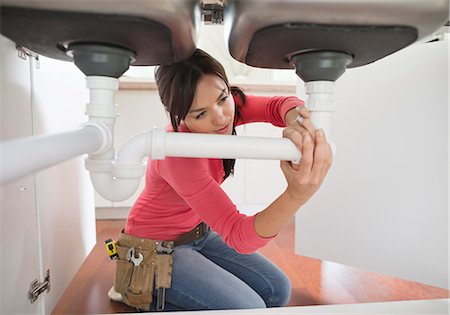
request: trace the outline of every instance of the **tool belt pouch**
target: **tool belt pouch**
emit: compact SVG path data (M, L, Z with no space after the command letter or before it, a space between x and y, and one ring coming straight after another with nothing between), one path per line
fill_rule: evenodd
M156 289L158 289L162 288L167 289L171 287L172 272L173 260L173 256L169 254L158 254L156 257Z
M150 305L153 298L153 293L155 274L156 254L154 246L146 246L145 250L141 247L139 243L131 244L129 242L121 242L120 236L117 245L118 257L114 285L115 290L122 295L122 301L129 306L135 307L141 310L150 310ZM132 249L133 254L138 264L135 263L130 257L130 249ZM141 254L143 259L139 260ZM127 236L127 241L131 238Z

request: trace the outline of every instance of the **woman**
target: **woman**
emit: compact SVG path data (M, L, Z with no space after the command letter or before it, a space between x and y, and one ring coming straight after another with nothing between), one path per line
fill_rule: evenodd
M276 126L284 127L283 136L292 140L302 153L302 159L298 165L285 161L281 161L281 167L288 184L287 188L269 207L250 217L240 213L219 185L233 172L235 160L198 158L169 158L159 161L149 161L145 188L131 210L124 230L124 234L140 239L175 241L171 287L165 290L165 310L184 310L283 307L289 302L291 290L290 282L281 270L255 251L269 242L292 218L295 213L319 188L331 164L331 150L321 130L315 130L309 119L309 112L302 106L303 102L295 97L263 97L246 95L237 87L230 87L223 68L219 62L198 48L189 59L174 64L159 67L156 73L156 81L162 102L170 116L171 124L168 131L234 135L236 125L254 122L269 122Z

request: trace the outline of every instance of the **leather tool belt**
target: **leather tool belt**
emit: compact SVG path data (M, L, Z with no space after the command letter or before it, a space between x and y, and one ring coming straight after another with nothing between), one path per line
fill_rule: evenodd
M165 290L171 287L173 259L172 253L175 246L185 244L197 240L206 234L210 229L203 221L192 230L182 235L177 239L173 241L161 241L141 238L126 234L122 231L116 244L118 257L114 285L114 290L121 295L121 301L128 305L141 310L150 310L150 305L153 300L153 288L157 289L157 310L163 310L165 302Z

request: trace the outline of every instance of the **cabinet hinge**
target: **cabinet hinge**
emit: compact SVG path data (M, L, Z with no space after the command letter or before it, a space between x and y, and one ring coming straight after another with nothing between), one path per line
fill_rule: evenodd
M16 48L18 52L18 56L22 59L27 60L27 57L31 58L35 60L35 65L38 70L40 66L39 59L39 55L36 53L23 46L16 46Z
M30 289L28 293L28 297L29 297L31 303L35 302L39 296L41 294L45 291L49 292L50 290L50 275L49 270L47 270L46 275L44 282L41 283L40 284L36 278L30 285Z

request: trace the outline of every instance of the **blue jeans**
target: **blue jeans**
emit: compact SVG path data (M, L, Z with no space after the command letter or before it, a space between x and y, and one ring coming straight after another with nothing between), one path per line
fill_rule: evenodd
M239 254L228 246L217 233L210 231L200 239L185 245L177 246L174 251L174 258L172 282L171 288L166 290L165 311L224 309L263 308L270 307L285 306L289 301L291 293L291 284L286 275L277 267L263 256L257 253L247 255ZM155 309L156 295L151 309Z

